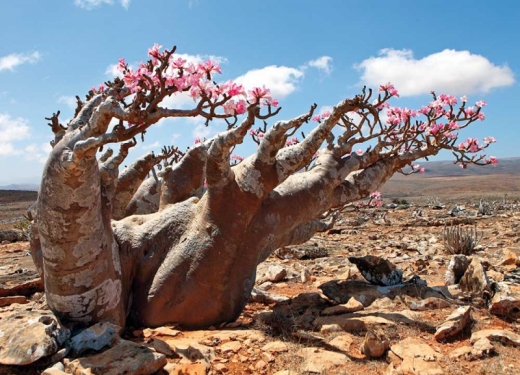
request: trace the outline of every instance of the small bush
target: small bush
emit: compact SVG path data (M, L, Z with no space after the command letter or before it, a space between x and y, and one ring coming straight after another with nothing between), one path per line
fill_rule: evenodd
M14 228L20 230L21 230L25 233L27 233L30 225L31 223L29 220L25 219L23 220L18 222L13 225Z
M474 225L473 230L467 228L463 229L460 225L453 226L453 224L449 227L445 226L443 233L443 239L444 245L446 250L452 254L457 254L470 255L478 244L482 238L483 234L482 233L478 234L476 224Z

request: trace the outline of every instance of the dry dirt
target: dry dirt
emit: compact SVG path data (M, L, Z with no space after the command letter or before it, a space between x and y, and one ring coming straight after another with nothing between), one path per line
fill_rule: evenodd
M447 208L436 211L425 204L427 196L420 197L409 207L401 206L396 209L373 209L345 214L331 232L317 235L312 241L328 251L328 256L314 259L281 259L273 255L268 261L285 267L290 272L284 280L263 285L264 290L271 294L293 298L304 293L321 293L320 286L332 280L364 280L360 274L346 258L350 256L377 255L393 262L404 271L405 278L417 275L431 286L444 286L444 273L450 258L443 245L443 225L455 219L446 213L455 201L442 198L442 194L435 194ZM128 339L140 342L149 340L153 337L159 338L174 346L192 342L213 347L215 354L208 371L213 374L273 374L282 370L292 370L291 374L309 374L303 370L305 358L296 354L303 348L318 348L346 354L346 362L331 367L319 374L389 374L389 363L397 359L388 352L380 359L371 359L364 356L359 349L365 333L360 331L320 333L318 326L301 328L298 323L301 316L276 315L277 303L250 302L234 327L217 327L207 331L179 331L173 336L145 330L141 327L129 327L125 334ZM437 342L433 335L435 329L457 306L417 312L412 323L378 324L372 328L387 338L391 346L408 337L416 337L439 353L437 361L445 374L519 374L518 348L494 342L496 353L477 360L451 359L448 355L456 348L469 345L471 333L483 329L506 329L520 334L520 324L515 320L492 315L484 305L477 300L466 300L462 303L472 304L472 323L454 338L446 342ZM476 255L489 263L489 267L500 274L512 268L500 266L506 249L520 255L520 205L511 205L508 209L497 211L492 215L457 219L462 222L475 222L483 236ZM28 252L28 242L0 245L0 287L5 288L35 280L37 275ZM34 286L28 293L29 303L0 307L0 315L10 311L44 305L44 298L41 293L32 294L39 286ZM384 299L371 311L403 311L409 308L405 299L396 297L392 300ZM23 368L0 367L0 374L37 374L48 365L44 362ZM288 351L268 353L261 348L270 341L281 341L287 344ZM342 351L330 345L331 340L341 335L348 335L353 343ZM476 201L460 199L456 202L466 207L466 213L475 211ZM259 313L275 311L270 320L263 321L257 319ZM221 345L237 341L237 350L224 351ZM308 281L302 282L300 275L302 269L308 269L311 275ZM170 368L181 359L169 358ZM518 190L519 184L515 182L512 191ZM498 198L503 193L495 190L495 194ZM390 186L388 192L396 188Z

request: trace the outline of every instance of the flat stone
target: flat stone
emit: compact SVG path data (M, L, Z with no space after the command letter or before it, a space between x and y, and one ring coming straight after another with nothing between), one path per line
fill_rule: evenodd
M329 370L333 367L343 365L350 361L348 357L344 354L330 351L324 350L320 348L309 347L309 348L300 349L296 354L304 359L302 366L302 370L305 372L317 373L321 373L325 372Z
M242 348L242 344L238 341L232 341L225 343L220 346L220 349L222 353L231 352L236 353Z
M363 310L364 308L363 304L354 297L351 297L347 303L329 307L322 310L321 315L336 315L355 312Z
M147 328L143 330L143 334L145 338L147 338L153 336L170 336L174 337L181 333L179 332L181 331L167 327L158 327L156 328Z
M503 282L497 283L497 289L495 294L491 300L489 309L492 314L503 316L516 319L520 318L520 285L511 283Z
M319 286L323 293L330 299L340 304L346 304L353 297L361 303L365 308L369 306L376 300L380 298L387 297L393 299L397 296L408 296L422 299L432 297L441 298L452 297L445 295L438 290L423 285L419 285L410 283L401 284L394 286L388 286L384 287L369 284L365 282L352 280L331 280Z
M380 257L368 255L370 256L358 257L350 257L348 258L351 263L355 264L360 272L367 281L374 285L385 286L393 286L402 283L402 270L398 269L393 263Z
M488 330L483 330L475 332L471 336L470 343L474 344L482 338L486 338L491 341L499 341L507 345L520 346L520 335L507 330L487 329Z
M176 366L172 372L170 372L170 375L203 375L207 374L207 367L201 364L181 364Z
M146 345L159 353L161 353L167 356L168 357L176 357L177 355L172 349L169 344L162 340L157 338L152 338Z
M428 345L420 340L420 339L409 337L391 346L392 352L402 359L402 362L395 373L413 374L422 375L440 375L445 374L439 364L434 362L442 356L434 350Z
M78 356L88 350L99 351L106 346L109 346L116 335L122 330L119 326L106 322L100 322L82 331L70 339L65 343L66 347L70 349L72 355Z
M167 362L165 355L156 352L143 345L140 345L130 341L124 340L120 340L115 346L101 353L88 357L79 358L72 361L65 361L65 369L76 375L89 375L93 374L114 375L126 374L139 375L151 375L163 368Z
M408 307L412 310L417 311L421 311L439 309L445 308L451 306L450 302L444 299L434 297L430 297L423 300L415 301L408 301Z
M456 335L464 329L471 320L471 306L462 306L457 309L449 315L446 319L437 329L434 335L435 339L439 341L445 340L452 337Z
M328 324L330 325L324 324L326 325L322 325L320 329L320 333L325 335L328 334L336 332L342 332L344 331L342 327L337 324Z
M338 336L331 340L328 344L333 347L341 351L347 352L350 348L350 347L353 342L353 337L349 334L343 334L339 336Z
M0 320L0 363L6 365L24 365L32 363L43 357L49 356L57 352L60 347L70 336L70 331L66 328L60 325L54 315L47 311L19 311Z
M7 297L0 297L0 307L3 307L8 306L14 303L21 304L25 304L29 302L29 300L24 296L9 296Z
M287 344L281 341L274 341L266 344L262 347L262 350L266 352L277 352L275 353L283 352L287 352L288 350Z

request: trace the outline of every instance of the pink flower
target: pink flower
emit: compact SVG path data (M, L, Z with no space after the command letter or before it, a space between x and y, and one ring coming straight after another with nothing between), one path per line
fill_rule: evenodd
M483 140L484 143L486 144L495 143L496 141L497 140L493 137L485 137Z
M386 85L381 85L379 88L380 93L382 91L388 91L395 90L394 84L393 86L391 83L387 83Z
M363 154L363 150L359 149L358 149L354 152L357 152L355 153L359 155Z
M243 114L246 112L247 108L247 104L245 100L243 98L236 103L235 108L237 114Z
M319 122L321 122L321 115L317 114L319 115L315 115L312 117L312 121Z
M286 144L286 146L291 146L299 143L298 139L296 137L292 137L294 138L287 139Z
M223 107L225 115L234 115L235 113L235 102L232 100L227 101L229 102L224 103Z
M425 168L423 167L419 169L419 172L422 174L426 173L425 172Z
M482 121L486 120L485 119L485 114L483 112L479 112L481 113L478 113L477 118Z
M258 87L252 89L252 90L248 91L248 99L251 104L255 104L259 102L260 99L265 99L269 100L271 99L270 94L270 90L263 86L262 88Z
M194 144L198 144L202 142L201 141L200 137L196 137L198 138L195 138Z
M240 162L244 160L244 158L238 155L233 154L234 155L231 155L230 159L232 160L230 161Z
M463 103L467 102L468 100L468 99L465 95L460 98Z
M498 159L496 157L492 156L490 156L489 161L490 164L494 166L498 165Z
M179 57L171 62L173 67L180 69L184 68L185 65L187 61Z
M483 100L481 100L475 103L475 105L476 107L481 108L487 105L487 103Z
M396 89L392 89L390 90L389 91L392 96L400 97L399 96L398 91Z
M99 87L99 91L102 92L105 90L105 85L104 84L100 84Z
M118 71L123 72L125 68L126 65L125 60L126 59L122 58L118 60L118 64L117 69Z
M279 105L278 99L274 98L269 102L270 105L274 107L278 107Z
M475 114L476 111L475 111L474 107L468 107L465 111L465 113L467 116L471 116Z
M330 111L326 111L321 114L321 119L324 120L329 117L330 117L331 113Z
M160 54L160 52L159 52L162 47L163 46L156 44L158 43L154 43L153 47L149 48L148 53L151 57L158 58Z
M211 74L212 72L216 72L220 74L222 73L221 69L218 63L214 62L211 60L207 60L207 61L203 63L199 63L199 67L198 65L199 70L203 71L206 73Z

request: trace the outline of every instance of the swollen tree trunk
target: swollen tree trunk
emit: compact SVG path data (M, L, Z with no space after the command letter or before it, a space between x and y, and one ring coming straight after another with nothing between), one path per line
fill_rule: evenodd
M316 105L307 113L287 121L278 121L270 129L254 130L255 120L265 121L280 112L271 110L276 103L265 89L253 89L245 101L242 87L232 83L216 85L210 76L220 68L210 61L196 66L173 58L174 50L161 52L155 46L149 54L154 58L134 72L120 60L120 67L126 79L109 82L107 89L90 91L86 103L79 102L75 117L66 129L58 123L58 114L50 118L54 134L53 149L45 166L31 236L31 253L43 277L49 307L66 325L89 325L101 321L109 321L123 327L128 316L141 325L152 326L176 323L192 329L232 321L238 317L249 297L255 281L257 265L279 247L304 242L328 225L319 219L321 215L368 196L393 175L417 159L435 154L442 148L453 150L462 164L490 162L466 155L475 148L469 144L455 147L451 125L440 128L436 123L443 115L463 128L476 119L481 109L468 115L462 108L456 116L450 103L435 99L424 113L427 121L411 125L411 113L404 109L391 111L389 124L381 124L379 113L393 95L391 84L383 88L375 103L371 103L371 91L337 103L330 114L314 117L319 123L301 142L287 146L287 139L313 117ZM145 155L119 174L118 169L136 142L134 137L164 117L197 117L207 120L225 119L229 128L211 139L195 145L184 154L173 148L164 148L162 156ZM163 98L186 91L199 100L192 110L167 109L158 106ZM258 144L257 152L233 166L230 154L250 132ZM108 143L121 143L121 150L115 155L109 151L97 161L95 152ZM176 154L175 163L170 163L158 177L152 167ZM363 152L352 153L354 146L376 139L376 144ZM347 115L354 111L363 119L356 125ZM336 141L331 132L336 125L344 129ZM110 133L107 128L114 117L121 122ZM124 99L135 93L129 105ZM146 179L151 170L154 176Z

